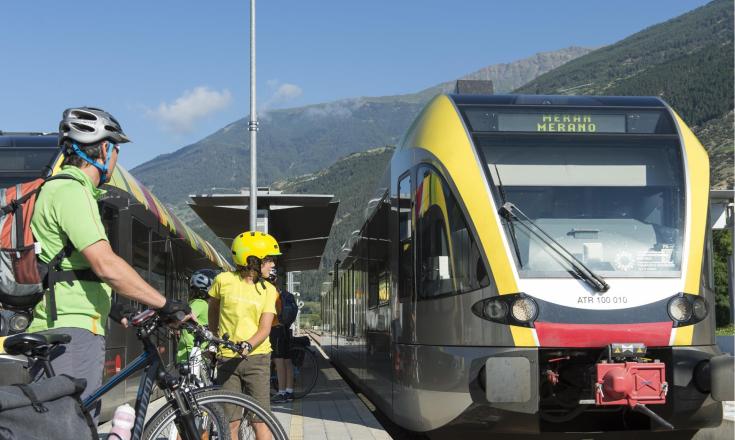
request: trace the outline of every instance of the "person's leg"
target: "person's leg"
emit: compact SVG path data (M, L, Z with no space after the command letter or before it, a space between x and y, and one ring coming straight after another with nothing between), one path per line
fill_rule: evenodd
M285 329L285 345L284 343L286 374L286 389L287 395L290 400L293 400L294 378L294 374L293 363L290 356L289 351L292 338L292 331L289 327L289 329Z
M287 385L287 373L286 360L282 358L276 358L272 361L274 361L276 368L277 377L278 383L278 393L284 393Z
M105 340L103 336L97 335L87 330L78 328L55 328L41 333L61 333L68 334L72 337L71 342L57 349L52 355L51 364L56 375L66 374L72 377L86 379L86 387L80 398L83 400L101 386L104 372ZM98 420L101 407L99 400L91 413L94 423ZM44 377L41 365L35 365L32 373L37 379Z
M286 391L293 393L294 383L294 375L293 364L291 359L284 359L285 368L286 382Z
M219 364L217 377L216 381L218 385L221 385L223 389L241 393L243 392L243 383L239 372L241 365L246 359L232 358ZM237 413L237 407L233 405L225 405L224 408L226 417L230 422L229 426L230 432L231 439L237 439L242 415Z
M269 391L270 361L270 353L263 355L253 355L246 357L245 362L246 366L242 371L242 376L245 388L245 392L251 396L265 409L271 411ZM266 425L257 418L253 418L253 424L257 440L271 440L272 434Z

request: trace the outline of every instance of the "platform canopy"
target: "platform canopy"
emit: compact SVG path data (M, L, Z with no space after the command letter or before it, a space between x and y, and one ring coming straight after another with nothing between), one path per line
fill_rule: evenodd
M336 213L339 202L332 200L334 195L288 194L263 188L258 191L259 224L267 224L267 231L278 240L283 254L278 263L279 268L287 272L318 269ZM229 248L235 236L249 229L249 190L236 194L190 195L192 202L188 205Z

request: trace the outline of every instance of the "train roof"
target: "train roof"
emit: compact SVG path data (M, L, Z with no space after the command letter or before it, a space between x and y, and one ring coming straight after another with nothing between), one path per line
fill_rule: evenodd
M122 165L117 165L111 180L107 185L114 187L128 194L134 199L145 207L162 225L191 246L194 250L203 254L215 264L223 268L231 268L230 264L215 250L213 246L176 217L153 193L136 179ZM56 149L58 145L58 133L28 132L10 132L0 131L0 148L31 148ZM60 169L63 156L59 153L55 158L50 168L56 172Z
M31 148L35 147L46 148L56 147L58 138L56 133L28 132L5 132L0 129L0 148Z
M666 108L665 102L658 97L634 96L585 96L563 95L525 95L519 94L493 95L448 94L449 98L457 105L479 105L526 106L543 106L547 105L556 106L581 107L629 107Z

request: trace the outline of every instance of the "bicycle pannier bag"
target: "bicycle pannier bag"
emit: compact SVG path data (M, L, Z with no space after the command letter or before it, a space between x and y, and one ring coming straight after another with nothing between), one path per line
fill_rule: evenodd
M76 440L91 439L98 440L98 436L91 417L82 407L80 396L85 387L86 381L82 379L76 379L66 375L60 375L34 383L25 385L12 385L0 387L0 440L45 440L49 439L66 440Z

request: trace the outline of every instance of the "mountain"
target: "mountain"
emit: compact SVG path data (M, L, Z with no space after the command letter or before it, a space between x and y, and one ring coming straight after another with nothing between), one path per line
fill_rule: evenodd
M322 267L330 268L337 257L342 245L354 230L358 229L364 220L364 211L394 151L393 147L383 147L352 154L338 160L333 164L320 172L273 183L272 188L290 193L333 194L340 202L323 257ZM320 288L325 276L324 271L312 271L302 273L300 281L300 289L306 301L317 301Z
M659 95L664 97L692 127L709 152L713 186L732 188L733 158L733 73L732 0L714 2L668 22L654 26L617 43L582 56L544 74L516 90L522 93L545 93L554 94L575 93L621 95ZM332 263L336 259L341 246L363 222L362 213L390 157L391 149L382 148L348 156L319 173L276 183L276 187L293 192L333 193L340 199L341 205L324 255L322 272L302 274L301 292L314 301ZM432 95L450 85L446 83L420 93ZM656 52L647 57L647 47Z
M735 181L733 177L733 0L715 0L708 4L668 21L648 28L616 43L591 52L542 75L515 90L516 93L551 94L622 95L660 96L669 103L692 128L709 152L711 161L711 187L716 188L732 188Z
M395 145L426 102L437 93L452 88L452 81L412 94L382 97L363 97L296 108L269 111L261 116L258 138L258 180L260 185L267 185L279 179L318 171L331 164L338 158L381 145ZM237 189L249 186L249 135L247 117L229 125L196 143L169 154L160 156L133 169L132 173L156 193L160 199L169 204L181 205L189 194L207 191L212 187ZM508 92L534 78L590 51L579 47L571 47L560 51L542 53L510 63L486 67L462 78L493 79L497 92Z

